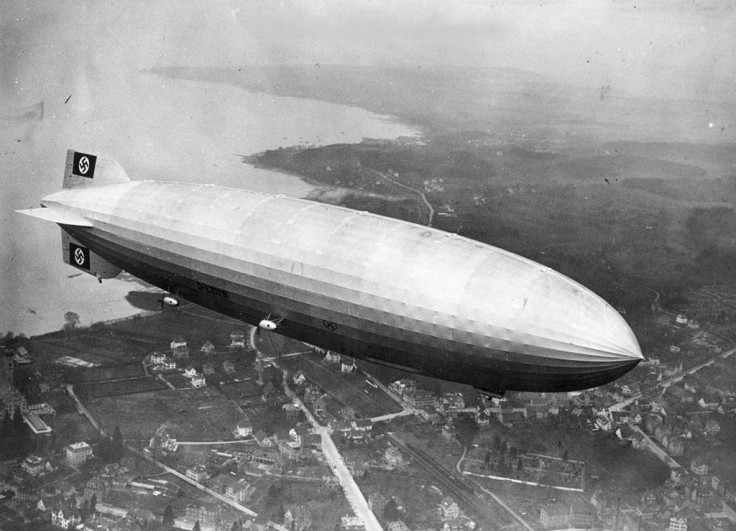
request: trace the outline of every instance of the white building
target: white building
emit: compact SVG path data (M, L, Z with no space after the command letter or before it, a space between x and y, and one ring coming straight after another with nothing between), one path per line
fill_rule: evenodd
M92 448L85 442L80 442L76 443L72 443L64 448L65 454L65 459L67 464L72 467L78 467L88 459L93 456Z

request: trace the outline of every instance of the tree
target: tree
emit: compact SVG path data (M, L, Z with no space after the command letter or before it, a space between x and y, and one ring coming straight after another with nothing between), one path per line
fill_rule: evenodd
M122 436L118 425L116 425L113 433L112 440L112 455L113 459L117 461L123 457L124 449L124 441Z
M567 449L565 449L562 457L563 461L567 462L569 458L569 454Z
M86 520L89 515L89 500L85 500L79 510L82 520Z
M192 527L192 531L201 531L201 529L200 524L198 519L195 523L193 529Z
M89 506L89 510L92 515L96 514L96 510L97 500L96 493L93 493L93 494L90 500Z
M173 509L171 505L167 505L164 512L162 521L162 525L171 527L174 523L174 516Z
M395 521L399 519L398 508L395 500L392 497L386 504L384 508L383 515L384 519L388 522Z
M76 313L71 311L67 311L64 315L65 322L62 328L67 331L67 335L71 336L72 331L79 325L80 321L79 315Z

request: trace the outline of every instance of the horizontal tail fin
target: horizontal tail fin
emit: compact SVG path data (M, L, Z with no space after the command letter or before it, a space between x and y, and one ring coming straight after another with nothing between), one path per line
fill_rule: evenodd
M67 153L66 166L63 184L63 189L68 189L83 186L98 185L129 182L130 180L122 166L112 159L101 156L97 156L76 151L69 149Z
M92 227L93 225L89 220L78 214L71 212L54 208L47 208L35 208L23 210L17 210L16 212L30 216L59 224L66 225L84 227Z

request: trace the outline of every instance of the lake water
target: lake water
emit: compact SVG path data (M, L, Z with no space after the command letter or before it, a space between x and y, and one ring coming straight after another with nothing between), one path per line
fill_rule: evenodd
M126 280L106 280L102 284L62 262L59 227L12 212L17 209L36 207L42 197L61 188L67 148L110 156L120 162L133 180L149 179L206 183L302 197L312 188L295 176L255 168L243 163L240 157L269 149L300 144L324 145L341 142L358 142L364 138L392 138L415 135L419 132L390 119L361 109L315 101L251 93L233 86L164 78L149 74L142 74L117 86L108 79L99 81L88 75L77 81L68 99L18 101L0 108L0 197L2 274L0 278L0 333L11 331L29 336L60 329L67 311L77 312L83 325L130 315L139 311L127 303L124 295L141 287Z

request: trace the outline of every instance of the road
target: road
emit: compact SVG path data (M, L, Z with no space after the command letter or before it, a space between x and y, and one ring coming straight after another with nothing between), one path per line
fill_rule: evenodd
M165 471L194 486L198 489L223 502L248 516L257 517L257 513L241 505L221 494L190 478L174 469L156 460L151 457L139 452L130 445L125 445L129 450L139 456L149 461Z
M720 358L725 359L731 356L736 350L736 346L718 355L707 361L679 374L676 376L660 384L664 388L666 388L677 382L681 381L685 376L691 375L705 367L712 365L716 360Z
M413 188L400 182L396 181L385 174L372 169L364 168L366 170L393 184L410 191L411 192L418 195L423 204L427 210L427 219L426 226L431 227L433 222L434 210L432 206L427 199L425 195L422 191Z
M320 424L299 398L288 385L288 379L284 377L283 385L285 394L302 410L310 423L314 432L321 436L323 452L333 472L337 476L346 498L350 504L356 516L360 518L368 531L381 531L382 527L373 512L369 509L366 499L351 474L331 437L328 429ZM252 327L249 339L251 348L255 351L257 356L261 355L256 346L255 341L256 327ZM283 370L274 359L273 364L278 369Z
M681 381L687 376L691 375L702 369L711 365L720 358L725 359L736 353L736 346L722 353L717 355L712 358L685 371L659 384L659 386L666 389L672 385ZM621 411L637 400L642 398L643 394L640 392L631 397L615 404L609 408L612 411Z
M384 421L389 421L395 418L405 416L414 415L415 411L409 408L408 408L399 412L390 414L386 414L381 416L375 417L370 419L372 423Z

